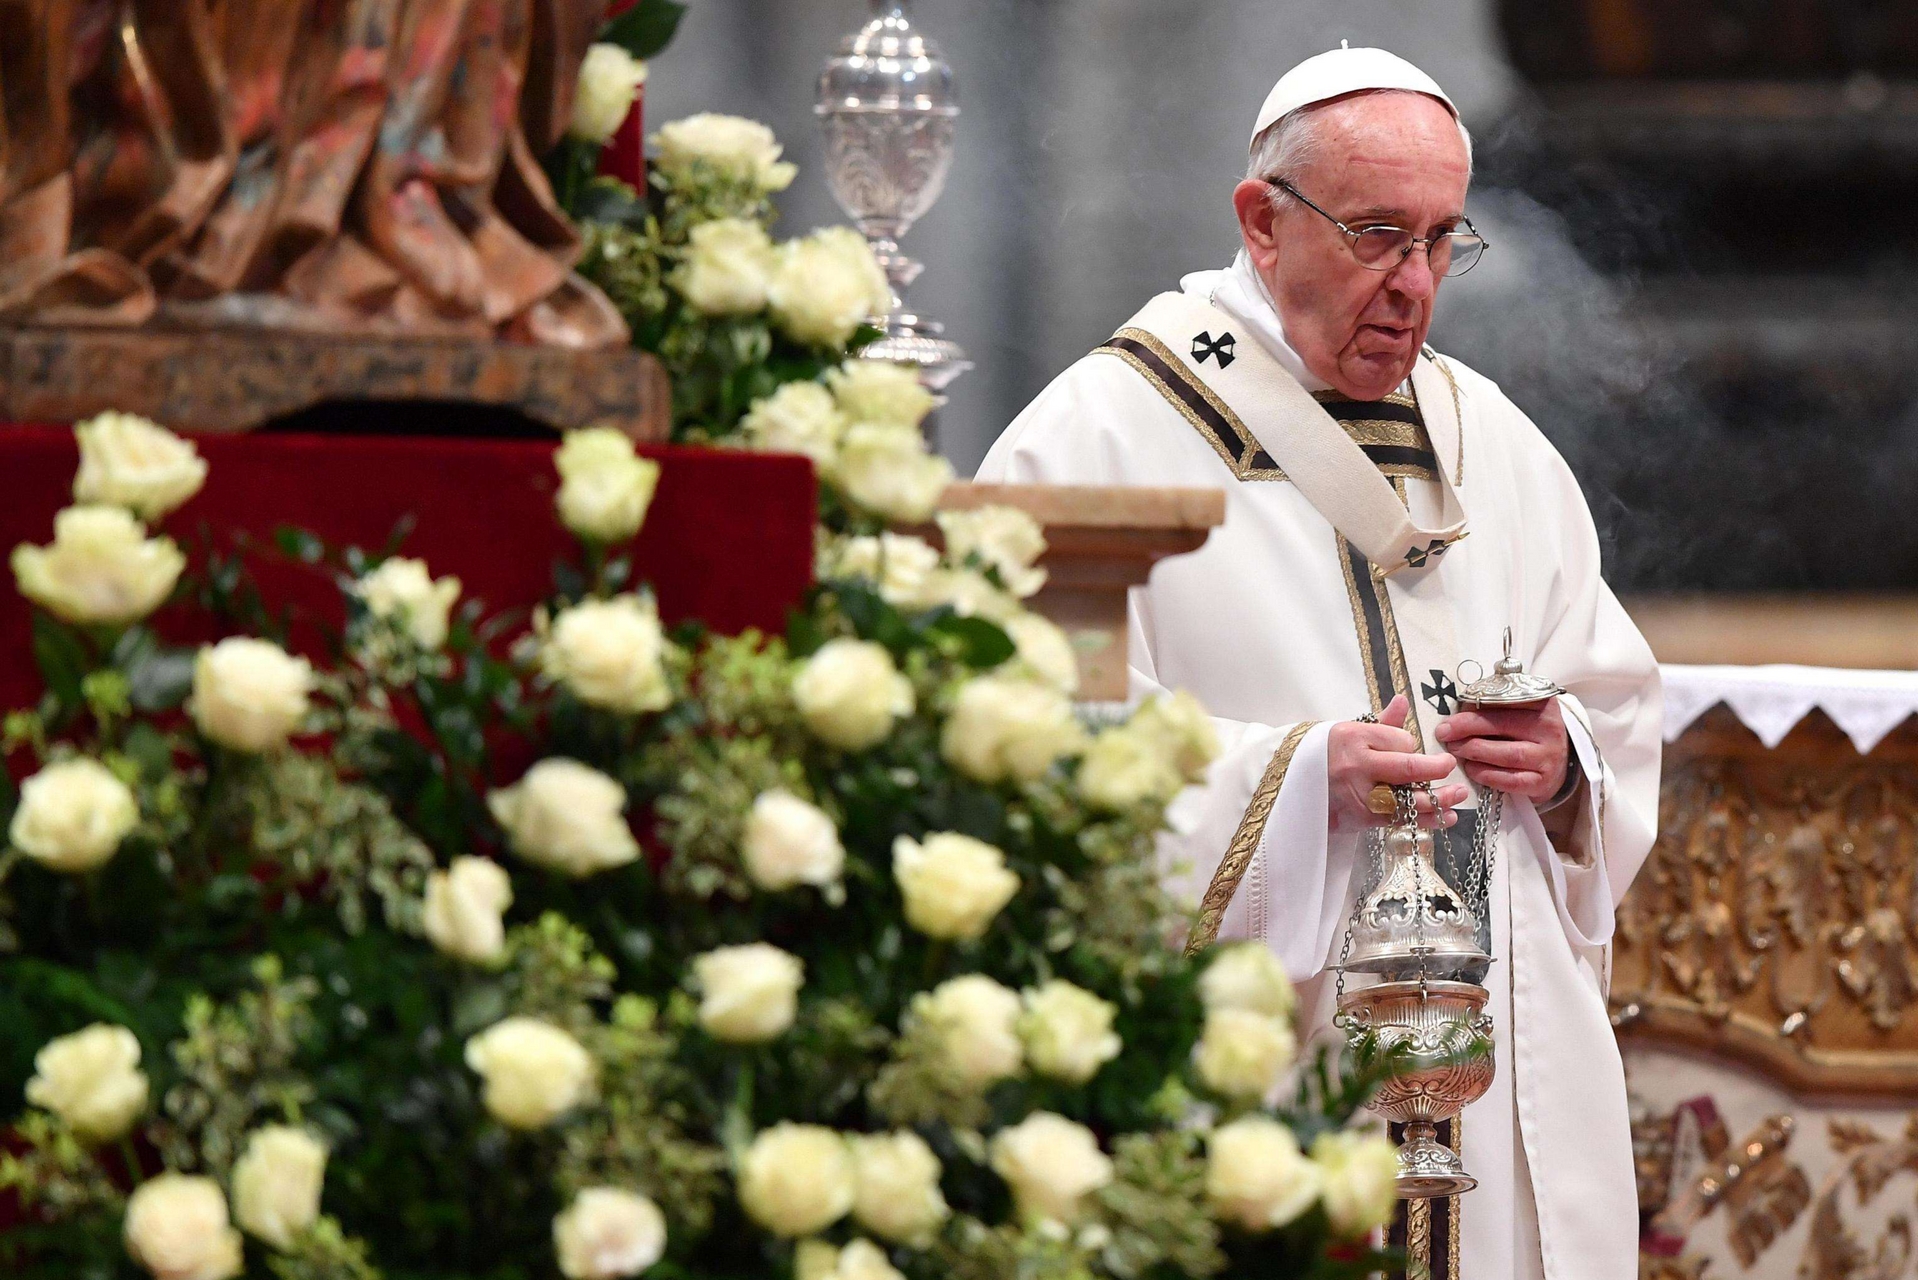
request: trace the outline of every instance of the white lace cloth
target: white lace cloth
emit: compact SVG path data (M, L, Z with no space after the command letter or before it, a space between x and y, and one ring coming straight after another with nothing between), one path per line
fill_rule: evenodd
M1918 713L1918 671L1854 670L1779 664L1755 666L1665 664L1662 668L1665 701L1664 738L1673 741L1696 719L1721 701L1769 748L1774 747L1814 708L1824 711L1850 739L1861 754L1867 753L1908 717Z

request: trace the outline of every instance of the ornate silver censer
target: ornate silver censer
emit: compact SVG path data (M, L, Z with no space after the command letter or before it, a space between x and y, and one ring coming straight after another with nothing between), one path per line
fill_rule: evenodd
M1457 695L1460 705L1473 708L1510 708L1534 705L1567 692L1562 686L1547 678L1527 673L1513 654L1512 629L1506 626L1503 633L1503 656L1496 662L1490 675L1481 674L1480 679L1464 682L1462 662L1457 672L1462 686Z
M1404 1127L1397 1181L1398 1196L1411 1199L1460 1194L1478 1185L1457 1154L1438 1139L1437 1124L1452 1118L1485 1093L1493 1080L1492 1020L1483 1010L1489 994L1481 984L1460 978L1485 969L1491 959L1477 944L1483 902L1469 903L1444 878L1435 863L1432 833L1419 827L1410 789L1396 789L1398 820L1373 841L1379 864L1378 883L1357 901L1347 932L1338 972L1338 1022L1355 1046L1394 1056L1394 1070L1371 1103L1372 1110ZM1349 971L1378 975L1382 981L1347 993L1343 984ZM1481 823L1474 845L1487 862L1492 855L1485 823Z
M1407 1199L1458 1195L1478 1185L1457 1154L1437 1139L1437 1124L1455 1117L1486 1092L1494 1079L1493 1021L1483 1010L1490 994L1476 979L1492 961L1478 943L1480 922L1485 920L1505 793L1486 789L1481 798L1463 895L1438 871L1432 833L1419 827L1412 788L1390 788L1396 821L1371 840L1378 873L1375 885L1359 897L1349 923L1338 968L1338 1021L1354 1045L1397 1056L1393 1071L1371 1104L1373 1110L1405 1128L1399 1155L1398 1194ZM1556 682L1526 673L1514 654L1510 627L1503 635L1504 653L1491 674L1464 683L1461 663L1459 701L1472 708L1507 708L1534 705L1565 691ZM1381 981L1348 993L1344 985L1347 973L1377 974Z
M935 45L911 26L907 0L872 0L873 19L844 40L822 71L816 110L826 135L828 183L838 203L866 237L892 285L891 314L872 319L885 335L862 351L865 358L915 365L928 389L938 393L972 365L959 345L942 337L942 325L909 311L905 294L923 266L900 251L898 240L940 197L952 159L957 107L952 70Z

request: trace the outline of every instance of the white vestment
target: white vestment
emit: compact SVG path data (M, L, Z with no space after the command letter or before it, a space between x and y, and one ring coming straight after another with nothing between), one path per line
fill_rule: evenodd
M1162 563L1129 603L1133 694L1188 688L1215 714L1224 749L1206 781L1175 803L1165 852L1180 887L1217 898L1200 931L1267 941L1299 981L1308 1032L1326 1028L1360 836L1328 833L1326 745L1330 724L1381 708L1395 690L1410 693L1427 749L1458 659L1491 665L1507 626L1525 670L1557 680L1582 786L1567 848L1555 849L1530 801L1507 800L1489 901L1495 962L1487 980L1496 1027L1496 1082L1462 1117L1463 1159L1480 1186L1455 1201L1457 1220L1410 1219L1412 1237L1439 1226L1457 1266L1432 1268L1458 1280L1628 1280L1636 1274L1636 1197L1624 1078L1604 1000L1614 908L1649 850L1657 821L1660 696L1653 655L1601 578L1598 542L1582 492L1556 450L1490 380L1428 350L1410 379L1437 464L1382 480L1390 450L1345 454L1345 432L1311 401L1263 288L1243 260L1231 271L1188 276L1181 294L1161 295L1111 341L1059 376L1005 432L978 471L981 481L1224 487L1228 518L1200 551ZM1349 465L1354 456L1372 467L1361 480Z

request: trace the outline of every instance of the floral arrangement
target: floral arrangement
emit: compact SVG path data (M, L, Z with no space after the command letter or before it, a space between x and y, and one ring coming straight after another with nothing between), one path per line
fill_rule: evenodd
M1382 1263L1364 1242L1391 1212L1395 1157L1383 1138L1348 1128L1369 1087L1326 1049L1297 1063L1291 985L1261 945L1183 954L1184 913L1162 892L1152 850L1167 803L1215 753L1210 722L1188 696L1163 697L1096 731L1075 716L1064 638L1019 603L1039 585L1040 532L1016 511L946 513L942 546L863 528L902 482L867 485L856 440L836 445L846 503L816 593L785 637L666 632L625 551L648 506L657 468L612 432L576 432L557 448L559 518L582 538L582 556L530 620L486 612L422 563L284 535L282 550L341 583L348 621L328 653L294 654L229 560L192 561L161 526L206 476L193 446L142 420L109 414L78 427L82 466L49 544L13 550L15 583L32 601L45 697L3 721L12 784L0 796L0 1058L0 1197L18 1201L0 1260L8 1276L314 1280L793 1276L798 1280L963 1280L1361 1275ZM811 413L897 430L920 409L904 382L855 367L797 383ZM152 619L167 600L204 602L227 637L197 648L172 644ZM783 440L803 413L761 406L748 434Z

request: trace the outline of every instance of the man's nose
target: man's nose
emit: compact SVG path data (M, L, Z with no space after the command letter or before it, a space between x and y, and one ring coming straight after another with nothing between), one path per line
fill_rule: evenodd
M1432 270L1428 246L1420 244L1414 246L1388 276L1388 284L1393 290L1416 300L1425 300L1435 295L1438 277Z

